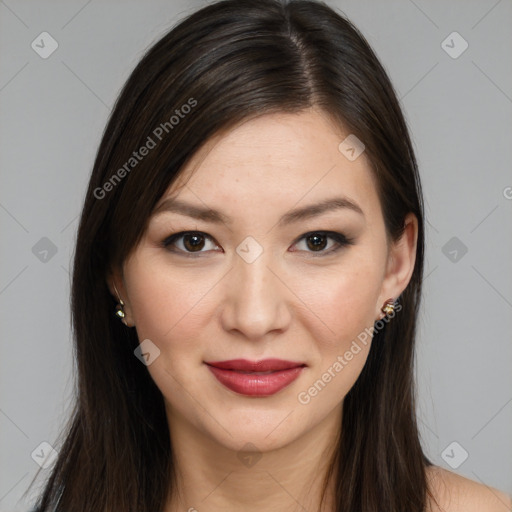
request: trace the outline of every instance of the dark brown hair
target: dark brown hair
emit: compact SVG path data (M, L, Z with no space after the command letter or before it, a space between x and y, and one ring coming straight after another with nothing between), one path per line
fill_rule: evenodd
M415 268L410 282L400 297L402 309L390 323L376 333L363 371L344 400L341 436L325 482L331 475L336 479L336 511L424 512L428 493L426 466L433 465L422 451L416 419L414 379L414 346L423 272L424 228L422 194L416 161L405 120L388 76L364 37L349 21L322 2L306 0L225 0L209 5L187 17L148 50L124 86L109 119L94 164L80 220L74 258L72 285L72 316L77 377L75 407L62 435L59 456L36 506L37 512L158 512L165 505L174 471L163 397L144 365L132 354L138 343L135 329L127 329L113 314L115 303L105 281L111 267L121 264L140 241L155 205L197 150L213 135L250 118L276 112L299 112L312 106L322 109L347 133L354 134L363 142L376 182L389 241L398 239L403 232L406 213L413 212L419 221ZM145 157L132 161L134 151L149 143L149 137L155 145Z

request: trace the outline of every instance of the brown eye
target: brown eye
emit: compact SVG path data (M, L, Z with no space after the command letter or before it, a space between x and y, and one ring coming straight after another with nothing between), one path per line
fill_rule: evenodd
M187 234L183 236L183 244L186 249L192 252L199 251L205 246L204 237L200 234Z
M294 246L299 245L304 241L305 249L298 249L298 250L311 253L318 253L317 256L322 256L331 254L346 246L354 244L354 240L347 238L343 233L323 231L318 231L316 232L310 232L302 235L294 245ZM333 241L330 244L329 240Z
M190 255L195 253L199 254L218 247L214 242L212 238L204 233L200 232L182 232L171 235L162 242L162 246L169 249L171 251L177 253L182 253L185 255ZM202 250L206 247L207 250ZM210 247L207 246L209 242Z
M328 237L322 234L312 234L314 235L309 235L306 239L308 248L309 248L313 251L320 251L326 248Z

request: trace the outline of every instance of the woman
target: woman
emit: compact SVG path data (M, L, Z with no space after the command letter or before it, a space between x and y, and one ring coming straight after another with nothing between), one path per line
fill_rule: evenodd
M352 24L324 4L312 1L226 0L205 7L179 24L148 51L128 80L114 108L96 158L80 222L73 270L72 307L78 373L77 400L60 453L36 510L42 511L296 511L503 511L511 500L502 493L434 466L423 453L416 424L413 379L414 344L422 284L424 237L422 194L417 165L404 119L388 76L363 37Z

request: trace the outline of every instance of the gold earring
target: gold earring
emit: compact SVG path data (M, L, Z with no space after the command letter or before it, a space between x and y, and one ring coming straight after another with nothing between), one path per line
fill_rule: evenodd
M381 310L385 315L389 315L393 313L395 308L395 302L393 298L391 298L385 301L383 308L382 306Z
M115 285L115 283L113 283L114 288L116 292L118 298L119 304L116 305L115 313L123 322L126 326L126 322L127 321L123 320L125 317L124 307L124 303L122 299L120 299L119 294Z

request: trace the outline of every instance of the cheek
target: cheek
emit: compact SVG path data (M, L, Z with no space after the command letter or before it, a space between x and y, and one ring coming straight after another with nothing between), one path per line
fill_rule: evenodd
M347 259L344 265L340 265L335 269L323 270L312 275L305 274L300 280L300 286L298 294L312 314L304 315L303 319L308 322L307 329L314 333L314 338L322 351L330 353L342 350L366 328L373 326L375 319L375 306L381 282L381 276L380 267L374 262L363 263L365 258L359 258L354 252L354 257Z
M328 414L334 404L341 402L356 382L368 357L372 339L372 330L375 319L375 302L378 296L379 270L374 264L364 265L359 264L347 265L334 273L309 281L303 281L302 296L313 314L303 315L302 320L314 343L316 352L311 369L311 374L297 398L300 403L313 405L316 415Z
M201 356L204 350L204 333L208 331L213 312L212 290L220 277L207 273L185 271L181 269L173 269L167 262L147 259L139 265L132 265L129 269L125 269L125 276L130 298L130 304L139 342L150 339L160 350L159 356L147 368L152 378L165 397L167 401L183 411L194 405L184 390L193 390L200 386L206 386L207 382L201 382L196 371L202 364Z
M172 348L173 340L180 340L180 348L191 348L197 340L197 332L206 327L209 317L203 308L208 307L208 295L215 285L217 279L210 274L199 275L195 273L172 268L159 262L133 268L130 274L133 279L127 279L129 286L130 303L138 335L140 340L148 338Z

